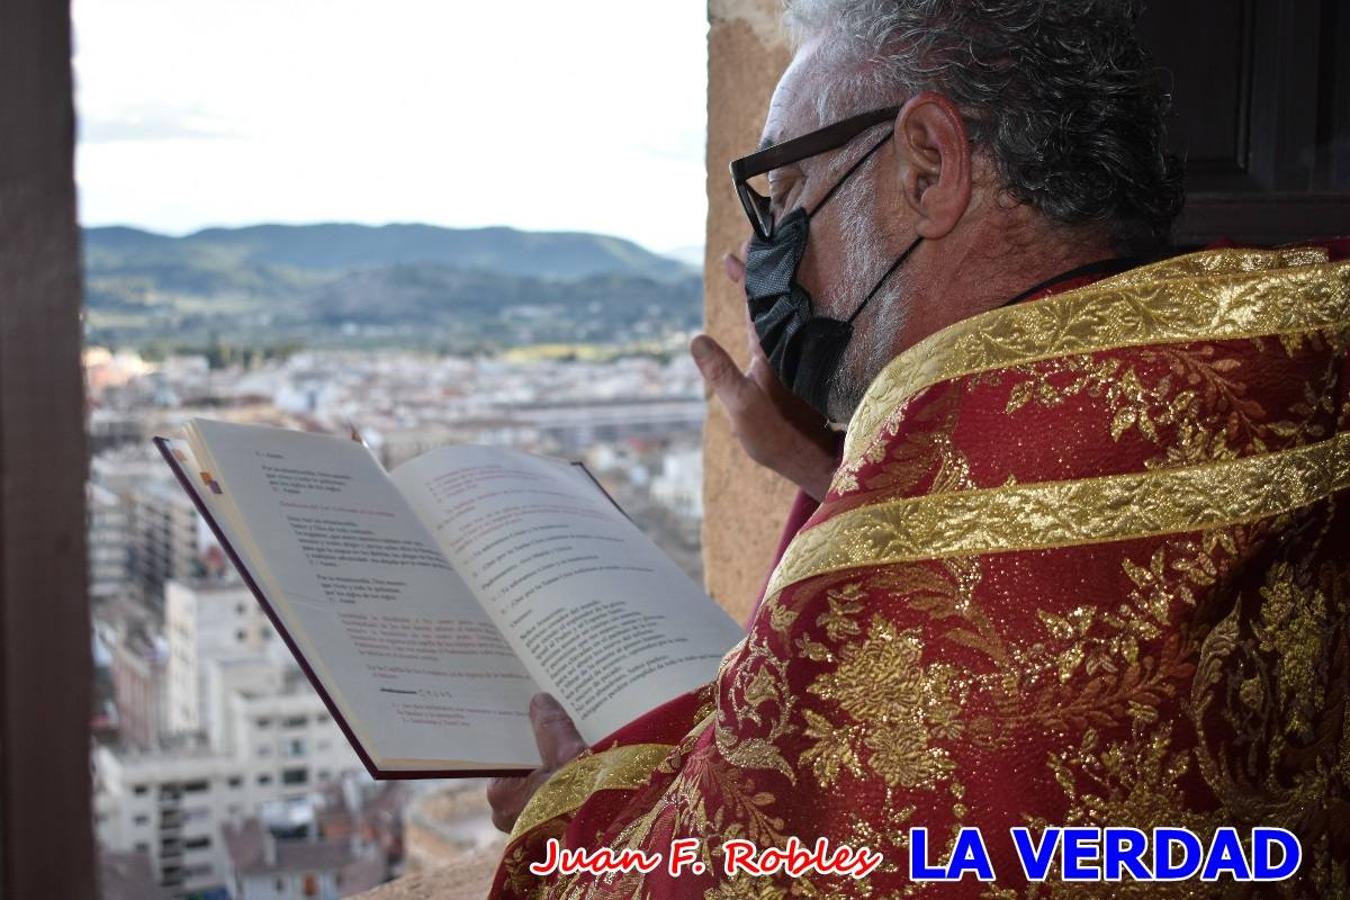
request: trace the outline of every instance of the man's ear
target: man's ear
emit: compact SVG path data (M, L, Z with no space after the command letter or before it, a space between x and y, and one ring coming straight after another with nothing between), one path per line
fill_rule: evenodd
M917 233L928 240L944 237L955 228L969 206L972 192L972 157L964 122L958 109L948 97L932 92L921 92L906 102L897 116L894 135L898 170L896 174L902 202L915 213Z

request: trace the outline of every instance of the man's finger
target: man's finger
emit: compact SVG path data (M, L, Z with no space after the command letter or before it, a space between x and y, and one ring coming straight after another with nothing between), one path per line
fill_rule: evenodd
M528 781L529 773L516 776L495 777L489 781L486 792L489 803L493 806L506 805L510 803L515 795L519 794Z
M560 704L550 694L542 693L533 696L530 707L530 717L544 769L549 770L556 769L574 758L586 749L586 743L580 735L570 717Z
M493 806L491 820L494 827L499 831L505 834L510 834L519 815L519 811L509 812Z
M752 398L750 393L754 389L729 355L717 342L707 335L697 335L690 344L691 354L705 381L729 412L737 413L745 409Z
M493 779L488 788L488 797L492 810L492 819L494 826L504 833L510 833L517 820L537 791L553 774L553 769L539 768L524 776Z
M527 796L526 791L530 781L530 776L494 778L489 782L486 793L492 812L492 820L495 827L504 832L509 832L523 809Z

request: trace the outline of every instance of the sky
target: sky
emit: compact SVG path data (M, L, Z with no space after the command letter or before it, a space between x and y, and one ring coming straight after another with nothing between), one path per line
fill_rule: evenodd
M620 235L659 252L703 244L706 208L704 172L707 6L694 0L515 0L74 0L78 125L77 176L83 225L125 224L178 235L204 227L276 222L420 222L459 227L506 225L529 230L578 230Z

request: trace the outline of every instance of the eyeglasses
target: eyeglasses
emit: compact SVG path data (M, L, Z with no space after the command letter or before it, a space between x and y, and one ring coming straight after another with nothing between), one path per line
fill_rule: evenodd
M869 128L895 118L902 107L893 106L856 115L733 161L729 166L734 186L752 226L759 237L765 239L772 235L774 223L771 201L748 184L749 179L765 174L777 168L844 146Z

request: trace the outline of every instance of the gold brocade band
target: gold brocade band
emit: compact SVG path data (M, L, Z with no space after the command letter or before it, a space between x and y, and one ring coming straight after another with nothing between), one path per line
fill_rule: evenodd
M855 466L908 398L927 387L957 377L1063 356L1152 344L1250 338L1343 327L1350 323L1350 263L1307 264L1326 255L1220 250L1180 257L1028 304L1002 308L968 318L935 333L897 356L873 381L848 427L843 467Z
M576 759L554 773L548 781L538 789L519 816L508 840L512 842L552 818L569 814L579 808L595 791L615 789L634 789L646 783L652 772L675 748L666 744L637 744L618 747Z
M852 509L798 534L772 576L766 598L801 580L839 570L947 557L1084 545L1214 528L1259 520L1303 507L1350 487L1350 433L1287 451L1188 467L1068 481L1025 484L908 498Z

